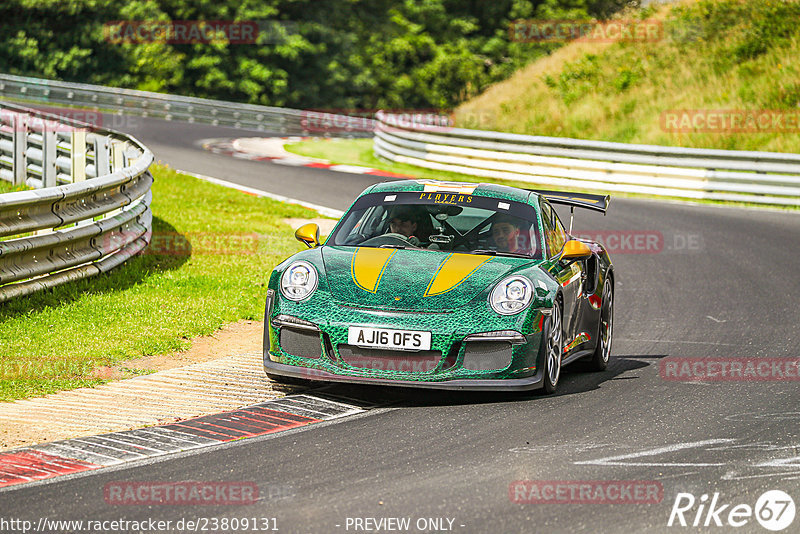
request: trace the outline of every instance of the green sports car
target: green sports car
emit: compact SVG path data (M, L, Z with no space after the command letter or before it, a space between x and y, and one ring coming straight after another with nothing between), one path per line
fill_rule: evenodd
M609 196L518 189L501 185L409 180L375 184L366 189L339 221L323 245L319 242L319 228L312 223L299 228L295 236L310 247L280 263L271 274L266 304L263 365L269 378L281 382L329 381L466 390L524 390L542 388L549 394L556 390L563 365L586 358L594 369L605 370L612 349L614 270L606 250L599 243L571 238L551 204L606 211Z

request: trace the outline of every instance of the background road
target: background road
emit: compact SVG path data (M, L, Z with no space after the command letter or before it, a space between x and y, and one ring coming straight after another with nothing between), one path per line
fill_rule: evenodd
M658 365L664 357L798 357L800 280L795 246L800 242L800 214L614 198L608 216L577 212L574 233L592 235L604 230L620 236L643 231L660 233L662 247L639 253L612 252L617 278L614 351L608 371L594 374L572 366L565 369L557 396L403 391L345 386L331 386L325 391L382 405L361 416L141 464L0 492L1 515L35 519L148 519L276 517L280 532L347 532L347 517L412 517L451 518L456 532L655 532L691 530L666 526L677 493L718 494L721 503L753 505L764 490L783 489L800 505L800 392L798 381L684 383L663 380ZM242 131L133 118L128 129L155 152L157 158L179 168L343 210L375 177L239 160L198 150L194 142L202 138L243 136ZM108 506L103 499L103 486L110 481L184 481L254 481L260 485L262 500L245 507ZM509 484L522 480L658 480L664 487L663 501L657 504L516 504L509 499ZM753 518L738 532L767 532ZM798 532L800 517L787 531ZM697 507L685 516L693 521Z
M270 136L264 132L242 130L198 124L194 125L135 117L108 117L102 122L136 137L153 151L156 158L178 169L206 175L289 197L341 210L347 209L357 194L376 181L376 177L345 173L323 172L313 168L283 166L276 164L238 159L205 151L200 146L201 140L217 138L260 137Z

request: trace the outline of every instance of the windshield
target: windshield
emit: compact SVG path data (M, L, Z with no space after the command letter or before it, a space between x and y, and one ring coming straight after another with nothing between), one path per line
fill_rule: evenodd
M542 250L534 208L526 204L500 199L461 194L412 192L408 193L374 193L359 198L326 243L341 246L409 248L496 255L516 255L540 259Z

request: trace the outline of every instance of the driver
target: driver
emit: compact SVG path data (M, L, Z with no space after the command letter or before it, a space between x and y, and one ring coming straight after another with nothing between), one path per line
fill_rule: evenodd
M491 230L491 237L495 246L498 251L515 253L522 253L526 254L530 253L530 248L527 244L527 240L525 234L520 227L521 221L515 217L508 215L498 215L492 223Z
M404 235L405 237L410 238L414 236L414 234L418 227L418 218L410 207L402 206L390 212L389 227L390 232Z
M431 232L425 228L424 219L428 215L416 209L412 206L398 206L390 211L389 216L389 232L404 235L413 246L420 246L421 242L427 239Z

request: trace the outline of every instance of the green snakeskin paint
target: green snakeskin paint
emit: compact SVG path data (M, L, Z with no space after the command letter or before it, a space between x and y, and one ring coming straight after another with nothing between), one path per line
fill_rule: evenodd
M426 288L449 253L444 251L408 249L396 251L387 264L374 293L364 290L355 283L351 267L357 246L325 246L299 252L278 265L270 277L269 288L274 289L276 296L269 323L270 359L276 362L306 368L311 379L316 369L340 375L429 382L453 379L481 379L519 378L534 375L541 337L542 314L538 308L550 309L558 288L558 283L538 267L548 267L548 262L524 258L493 256L454 288L441 294L424 296ZM415 372L389 369L368 369L348 366L339 355L338 346L347 343L349 326L356 325L397 329L430 331L432 335L431 350L442 352L442 361L432 370ZM511 364L503 370L469 370L461 367L465 346L462 340L470 334L504 330L518 331L525 336L529 343L513 346ZM272 318L282 314L297 317L320 327L323 358L314 360L287 354L280 346L278 328L272 326ZM530 307L517 315L504 316L493 311L488 301L488 295L498 281L510 274L523 274L534 283L535 297ZM281 297L279 287L280 277L286 268L295 260L306 260L319 272L319 286L307 300L296 302ZM520 190L483 183L471 194L481 196L527 203L538 213L537 197ZM412 181L376 184L361 194L423 191L424 183ZM447 356L455 357L455 365L444 368Z

